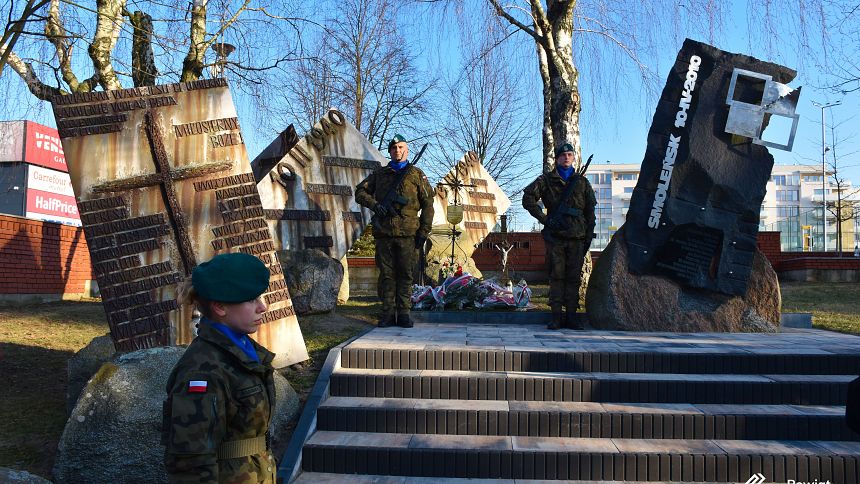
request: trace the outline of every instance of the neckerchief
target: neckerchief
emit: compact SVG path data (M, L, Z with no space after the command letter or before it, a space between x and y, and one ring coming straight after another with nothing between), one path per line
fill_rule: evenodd
M393 160L389 162L388 166L398 172L402 170L408 163L408 159L401 162L394 162Z
M210 325L221 332L237 345L243 352L253 360L257 362L260 361L255 349L250 339L246 334L242 334L235 331L228 326L211 320L206 317L201 318L201 322Z
M571 166L565 169L560 166L557 166L556 169L558 173L562 178L565 181L567 181L573 172L573 167L571 164Z

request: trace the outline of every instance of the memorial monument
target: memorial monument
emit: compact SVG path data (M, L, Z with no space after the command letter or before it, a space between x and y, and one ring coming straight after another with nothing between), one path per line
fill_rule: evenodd
M602 253L592 275L586 299L590 322L594 327L612 329L688 331L772 331L779 325L780 295L775 272L756 246L760 208L774 161L767 147L791 150L798 117L794 112L800 91L785 86L797 75L793 70L747 56L724 52L709 45L687 39L678 55L656 109L640 174L625 222ZM763 132L772 116L787 117L793 125L785 143L763 140Z
M52 103L106 315L116 350L125 351L190 342L195 336L190 305L181 307L176 302L176 284L189 276L196 264L223 252L245 252L259 257L271 270L271 284L263 296L268 307L262 327L252 337L277 354L274 365L281 367L308 359L307 352L277 257L275 244L257 190L236 113L226 81L219 78L172 84L55 97Z
M511 202L482 164L474 152L467 152L436 187L433 227L429 238L431 246L427 252L425 274L431 284L438 281L441 268L446 261L454 270L458 264L463 266L463 270L477 277L482 277L471 257L476 247L487 236L497 223L498 217L509 209Z
M335 308L347 265L340 262L370 221L372 213L355 202L353 190L357 184L387 160L338 110L332 109L324 116L302 138L289 128L271 143L251 164L257 177L265 216L274 230L276 246L296 309L299 314L326 312Z
M266 219L274 223L276 244L279 250L319 249L334 259L342 258L370 220L371 212L355 202L353 190L355 186L369 174L386 162L386 158L350 123L340 111L332 109L288 149L267 176L262 176L258 184ZM259 156L252 164L255 170L263 161ZM271 145L263 153L279 151ZM279 138L273 144L290 145Z

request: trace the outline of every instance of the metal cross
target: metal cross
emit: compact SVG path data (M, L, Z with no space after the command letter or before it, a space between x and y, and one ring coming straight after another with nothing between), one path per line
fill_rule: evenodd
M234 162L228 161L207 163L183 167L171 170L162 137L160 124L151 109L144 114L144 125L155 165L156 173L112 181L92 188L94 193L118 191L155 186L159 186L169 219L175 233L177 245L184 268L185 276L190 275L196 264L196 257L192 247L185 220L173 182L231 170Z

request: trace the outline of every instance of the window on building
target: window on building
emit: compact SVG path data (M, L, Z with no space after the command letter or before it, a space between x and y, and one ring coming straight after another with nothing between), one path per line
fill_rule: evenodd
M799 201L799 190L776 190L776 196L778 201Z
M777 214L778 218L783 219L781 218L797 217L799 214L799 206L781 206L777 208Z
M586 177L592 185L603 184L611 184L612 177L611 173L591 173L586 175Z
M622 191L626 194L630 194L633 193L635 187L624 187L624 191Z
M638 173L617 173L615 176L615 180L635 181L638 180Z
M594 190L595 194L595 197L599 200L608 200L612 199L611 188L598 188Z
M803 175L802 179L803 179L804 182L814 182L821 183L822 181L822 176L820 175Z
M779 186L795 186L799 185L799 175L796 174L792 175L774 175L772 178L775 184Z

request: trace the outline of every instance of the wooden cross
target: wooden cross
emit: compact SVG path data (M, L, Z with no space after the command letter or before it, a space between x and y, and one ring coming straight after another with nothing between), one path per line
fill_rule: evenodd
M162 137L160 124L151 109L144 114L144 125L148 138L153 159L155 163L155 173L113 181L99 185L93 188L94 193L110 192L155 186L159 186L169 219L175 233L177 245L184 268L185 276L190 275L196 264L196 259L187 230L184 216L179 203L173 182L191 178L195 178L215 173L232 170L233 162L229 161L207 163L182 167L172 170L169 163Z

